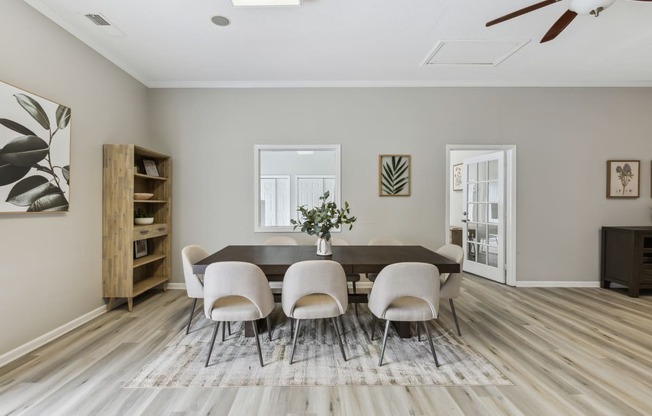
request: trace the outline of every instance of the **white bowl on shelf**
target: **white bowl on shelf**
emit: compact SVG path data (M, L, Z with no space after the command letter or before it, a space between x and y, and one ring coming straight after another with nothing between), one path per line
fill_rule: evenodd
M154 194L152 193L134 193L134 199L137 200L146 200L152 198Z
M135 218L134 221L136 225L148 225L153 223L154 222L154 218L152 217L148 217L150 218Z

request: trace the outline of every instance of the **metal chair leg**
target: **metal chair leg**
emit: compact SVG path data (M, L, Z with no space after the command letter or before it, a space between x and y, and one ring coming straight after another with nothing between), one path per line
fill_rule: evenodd
M341 352L344 360L346 362L347 360L343 346L343 345L339 329L335 318L331 318L331 320L335 328L336 333Z
M267 325L268 329L268 337L269 341L272 341L272 324L271 317L269 314L266 318Z
M250 321L253 328L253 331L255 335L256 341L257 350L258 350L259 359L261 367L264 367L261 349L260 343L257 326L257 322L255 321Z
M227 327L226 323L222 325L222 342L226 341L225 340L225 335L226 325Z
M379 361L379 367L382 366L382 363L386 345L390 324L390 320L387 320L386 323L384 336L383 343L381 351L381 353Z
M459 336L461 336L461 333L459 324L455 309L452 297L450 300L449 298L449 302L454 320L457 330Z
M437 357L432 340L428 326L428 322L424 322L424 326L426 331L426 333L430 346L431 350L436 366L439 367L439 365Z
M372 342L374 339L374 333L377 320L376 316L372 314L372 321L370 331L370 338Z
M227 322L228 330L228 335L230 336L232 335L231 328L231 323L229 322Z
M215 326L213 333L211 344L205 365L206 368L208 366L216 337L220 323L221 322L217 322L216 321Z
M296 350L296 344L300 328L300 320L298 319L296 319L296 326L297 324L296 330L293 337L294 338L293 342L293 346L291 355L290 360L290 365L294 364L293 363L293 360L294 354Z
M291 329L291 339L295 338L294 337L294 322L293 318L289 317L289 321Z
M187 334L189 334L189 332L196 305L197 301L197 298L194 298L188 322L186 335Z
M421 341L420 334L420 328L418 320L416 323L416 330L418 341L419 342Z
M355 294L357 293L356 282L352 282L352 288L353 294ZM358 316L358 304L357 301L354 305L355 315Z

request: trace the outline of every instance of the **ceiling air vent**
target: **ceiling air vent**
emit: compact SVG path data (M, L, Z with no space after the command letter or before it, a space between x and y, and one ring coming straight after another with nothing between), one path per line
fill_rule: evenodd
M101 26L110 26L110 24L102 15L89 13L90 14L85 14L85 18L86 17L96 25Z

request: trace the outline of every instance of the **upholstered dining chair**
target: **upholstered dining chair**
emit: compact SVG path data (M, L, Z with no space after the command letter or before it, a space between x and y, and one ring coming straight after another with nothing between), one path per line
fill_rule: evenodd
M369 241L368 245L375 245L396 246L404 245L400 240L392 238L376 238ZM366 276L369 281L374 282L378 274L376 273L367 273Z
M209 256L209 254L205 249L198 245L188 245L182 249L182 260L185 283L187 294L193 301L187 327L187 333L188 335L196 306L197 300L204 297L203 290L203 283L200 277L193 273L192 266L195 263Z
M464 252L462 247L452 244L448 244L439 248L439 249L435 252L447 258L460 264L460 273L444 273L440 275L440 299L444 300L448 299L458 334L461 336L460 328L454 305L453 299L460 296L460 292L462 276L461 270L462 272L464 257Z
M345 362L346 358L339 329L336 318L345 313L348 305L348 298L346 276L343 268L339 263L329 260L309 260L296 263L289 267L283 280L282 297L282 307L284 312L290 319L291 330L293 342L290 364L292 364L300 329L301 321L308 319L325 319L330 318L335 330L342 356ZM296 319L296 330L293 326Z
M298 245L298 242L293 238L285 236L276 236L270 238L265 241L265 245Z
M215 322L215 326L209 351L205 365L208 366L220 323L239 321L250 322L253 328L261 367L264 366L256 322L259 319L267 318L269 340L271 341L272 329L269 316L274 308L274 299L266 277L259 267L250 263L232 261L234 262L219 262L211 264L207 267L204 277L204 309L206 317Z
M428 263L407 262L388 265L378 274L369 296L368 306L373 315L371 330L371 339L374 339L374 329L377 318L386 320L383 342L378 366L382 366L385 349L391 321L423 322L434 361L439 366L436 354L427 322L438 317L439 301L439 273L437 267Z

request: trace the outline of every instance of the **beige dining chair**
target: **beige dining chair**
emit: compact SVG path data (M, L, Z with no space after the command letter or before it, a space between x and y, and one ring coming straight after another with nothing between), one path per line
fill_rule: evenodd
M426 263L407 262L388 265L378 274L369 296L368 306L373 316L371 331L371 340L374 340L374 329L377 319L386 319L384 337L378 366L382 366L385 349L391 321L423 322L434 360L437 366L439 365L427 322L433 319L437 319L439 307L439 273L437 267Z
M392 238L374 238L368 242L368 245L399 246L404 245L400 240ZM369 281L374 282L378 274L376 273L367 273L366 276Z
M351 282L352 286L352 293L355 294L357 293L357 288L356 283L360 281L360 274L347 274L346 277L347 282ZM347 240L342 238L336 237L331 237L331 244L334 246L348 246L351 244ZM358 314L358 304L354 302L354 310L357 317ZM348 291L348 286L347 289Z
M205 249L198 245L188 245L182 249L181 253L185 284L188 297L193 299L187 327L187 335L189 332L196 306L197 299L201 299L204 297L203 288L203 283L200 276L195 274L192 269L193 264L209 256L209 254Z
M205 366L208 366L220 323L235 321L249 322L253 328L261 367L264 366L256 320L267 318L269 340L272 340L272 328L269 316L274 308L274 299L266 277L259 267L250 263L232 261L213 263L206 268L204 279L204 309L206 317L215 322L215 326Z
M265 245L291 245L295 246L299 243L293 238L285 236L276 236L270 238L265 241Z
M335 330L343 359L347 361L338 325L336 319L346 312L348 304L347 284L344 269L339 263L329 260L309 260L296 263L289 267L283 280L282 293L282 307L284 312L290 319L291 331L293 342L290 364L292 364L302 320L311 319L325 319L330 318ZM293 327L296 320L296 329Z
M464 256L463 248L457 245L452 244L448 244L439 248L436 252L450 260L454 261L460 264L460 273L444 273L440 275L440 293L439 297L443 300L448 299L458 334L461 336L460 328L454 305L453 299L458 298L460 294Z

